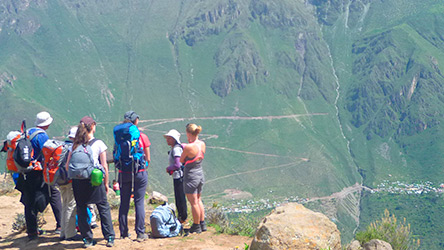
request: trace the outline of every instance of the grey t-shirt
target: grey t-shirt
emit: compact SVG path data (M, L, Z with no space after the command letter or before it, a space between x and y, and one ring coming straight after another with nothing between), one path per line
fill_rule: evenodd
M183 151L182 147L180 145L176 144L172 149L169 154L169 166L170 166L175 164L175 157L180 157ZM182 177L183 176L183 172L182 169L178 169L180 170L174 171L173 176L172 174L173 179L178 179Z

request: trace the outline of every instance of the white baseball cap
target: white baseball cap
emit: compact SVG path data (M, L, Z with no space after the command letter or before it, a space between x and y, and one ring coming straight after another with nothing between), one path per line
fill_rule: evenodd
M71 138L75 138L76 133L78 129L78 126L73 126L75 127L72 127L69 131L68 137Z

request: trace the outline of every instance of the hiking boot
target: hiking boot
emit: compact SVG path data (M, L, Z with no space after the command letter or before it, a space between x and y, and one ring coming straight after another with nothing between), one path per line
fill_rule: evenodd
M61 227L57 227L54 231L55 234L61 234Z
M98 227L98 226L95 222L94 224L91 224L91 229L99 228Z
M135 239L139 242L142 242L146 240L147 238L148 240L148 235L144 233L142 234L137 234L137 238Z
M64 240L71 241L80 241L82 240L82 236L78 234L75 235L75 236L68 238L67 238Z
M38 238L38 234L28 234L28 241L30 241L34 240Z
M207 227L205 221L201 221L200 223L201 231L203 232L207 231Z
M92 239L88 240L85 238L83 238L83 243L84 241L83 248L88 248L92 246L96 245L97 242Z
M126 238L130 239L131 238L131 234L128 233L128 234L125 235L125 234L122 235L121 233L120 239L126 239Z
M198 224L193 223L193 224L190 228L189 233L195 233L200 234L202 232L201 227L201 226L202 225Z
M114 245L114 237L112 236L111 235L107 241L106 246L109 247L113 247Z

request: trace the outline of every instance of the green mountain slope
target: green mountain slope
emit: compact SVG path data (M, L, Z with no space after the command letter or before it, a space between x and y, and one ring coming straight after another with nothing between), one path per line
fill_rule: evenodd
M16 2L9 1L2 3L2 30L0 34L1 82L1 104L12 108L1 109L1 134L16 129L24 117L31 124L36 112L47 109L56 119L49 131L50 136L61 136L84 115L92 115L99 123L98 136L112 146L112 127L120 121L124 112L132 108L139 113L142 121L140 126L149 136L152 143L151 188L172 195L171 179L165 172L168 147L161 135L174 127L183 132L186 123L195 122L204 126L202 137L209 147L205 162L206 180L205 199L223 201L224 189L235 189L252 194L252 199L268 199L280 201L290 197L326 196L360 181L340 128L335 103L337 95L335 78L327 45L323 39L312 6L292 1L220 1L188 3L181 1L133 1L129 3L97 1Z
M324 24L323 29L331 49L341 87L339 102L342 125L346 127L345 134L350 140L351 151L364 179L364 184L374 188L384 181L413 184L429 181L438 186L444 177L441 168L443 161L442 156L441 130L443 100L442 95L443 82L442 67L439 62L443 60L442 31L443 20L440 14L444 4L434 1L337 1L331 5L323 1L313 1L317 8L318 20ZM371 195L362 197L361 229L373 220L376 214L382 214L384 208L396 208L394 212L406 217L412 225L430 225L427 216L430 206L436 211L436 202L430 199L414 198L405 194L391 196L387 199L377 199ZM440 243L431 237L431 233L425 231L423 226L418 227L412 226L413 231L423 242L421 249L441 249ZM409 211L420 208L422 215L414 215ZM406 202L406 206L399 206L400 202Z

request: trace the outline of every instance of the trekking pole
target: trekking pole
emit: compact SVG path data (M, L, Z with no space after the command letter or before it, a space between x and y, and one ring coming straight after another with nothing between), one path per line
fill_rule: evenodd
M134 194L135 191L134 184L135 170L136 172L135 167L135 162L133 157L132 162L132 172L131 170L132 174L132 185L131 189Z

